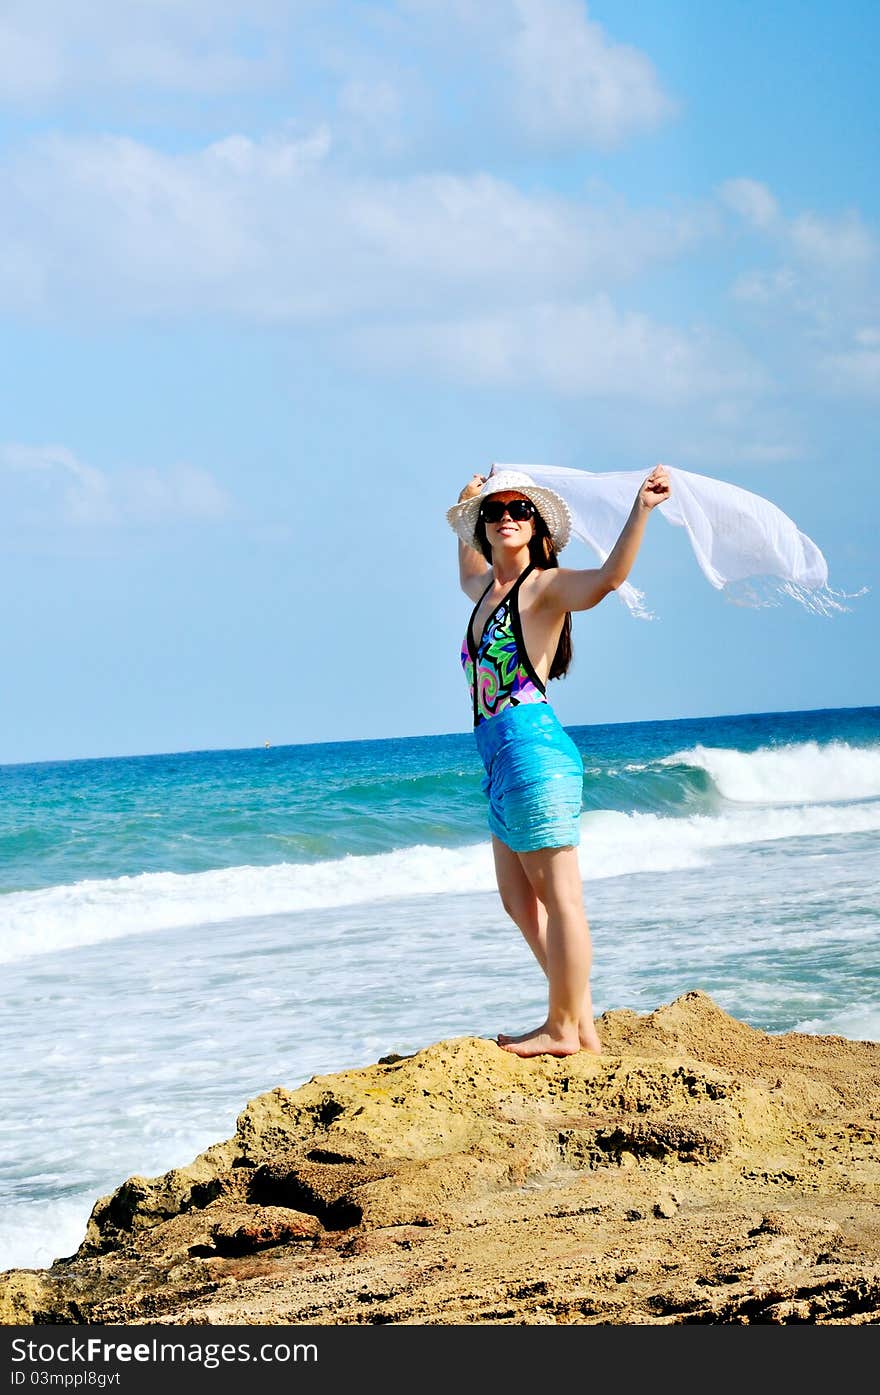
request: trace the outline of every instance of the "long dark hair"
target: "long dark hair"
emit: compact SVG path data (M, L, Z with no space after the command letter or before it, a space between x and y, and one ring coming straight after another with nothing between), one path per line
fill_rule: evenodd
M556 568L559 564L556 550L550 536L546 522L536 508L533 516L535 525L534 533L529 543L530 562L542 569ZM573 658L571 635L572 624L571 613L566 612L555 655L550 667L548 679L561 678L567 674ZM487 562L492 563L492 550L487 538L484 521L479 514L474 530L477 546Z

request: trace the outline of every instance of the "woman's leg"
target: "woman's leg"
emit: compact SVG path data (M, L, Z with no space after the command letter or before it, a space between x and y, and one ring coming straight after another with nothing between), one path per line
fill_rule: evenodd
M504 909L518 927L545 973L548 974L548 954L547 947L548 911L545 902L536 892L521 859L535 854L516 854L498 838L493 836L493 849L498 887ZM599 1052L601 1045L594 1025L590 989L587 981L578 1015L578 1040L581 1048ZM582 889L576 851L568 848L574 855L577 886L577 899L580 910L580 931L586 938L588 974L590 952L589 929L583 910ZM521 1039L499 1034L498 1041L501 1046L529 1040L535 1034L526 1034ZM557 853L564 850L548 849L547 853Z

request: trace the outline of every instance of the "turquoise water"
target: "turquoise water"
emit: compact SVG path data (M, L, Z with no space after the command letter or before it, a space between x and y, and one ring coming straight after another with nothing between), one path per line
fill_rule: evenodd
M485 836L484 812L479 791L480 766L470 734L429 737L0 766L0 893L160 870L187 873L246 864L267 866L284 859L305 862L384 852L416 845L457 846ZM719 812L725 797L702 761L687 755L700 745L743 753L813 742L842 742L859 749L880 743L880 708L864 708L570 728L585 761L584 809L650 812L670 816ZM681 762L662 763L676 751L686 753Z
M544 986L539 971L497 901L474 739L467 735L0 766L0 950L5 982L0 1170L0 1266L47 1263L77 1246L92 1202L133 1172L160 1173L234 1130L235 1115L254 1094L458 1034L488 1035L535 1025L543 1016ZM586 763L580 856L595 951L595 1010L626 1006L645 1012L691 988L703 988L727 1011L767 1031L804 1030L880 1039L880 708L570 728Z

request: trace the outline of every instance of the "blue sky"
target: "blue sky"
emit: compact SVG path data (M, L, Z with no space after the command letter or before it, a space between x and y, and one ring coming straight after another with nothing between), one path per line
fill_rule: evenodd
M469 710L456 652L470 605L457 587L455 540L443 517L466 478L495 460L648 471L657 461L725 479L772 498L823 548L834 586L871 591L831 621L788 606L752 613L727 604L703 579L681 533L654 517L632 576L660 619L636 621L614 597L574 621L575 665L552 699L567 724L877 703L875 482L880 394L880 209L875 167L879 125L871 60L880 39L878 9L864 2L695 5L674 0L414 0L346 4L268 0L11 1L0 19L0 355L0 561L6 606L0 762L466 731ZM576 542L565 564L595 564Z

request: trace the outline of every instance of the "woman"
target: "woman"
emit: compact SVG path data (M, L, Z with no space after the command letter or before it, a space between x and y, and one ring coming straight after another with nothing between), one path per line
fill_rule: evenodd
M641 486L617 542L601 567L579 570L560 568L556 557L570 537L571 517L564 499L553 490L537 486L528 474L511 470L473 476L446 517L459 537L460 586L475 603L460 657L470 688L475 737L486 771L482 789L487 793L497 882L503 906L520 929L550 982L547 1019L537 1029L515 1037L498 1035L498 1044L523 1057L545 1054L564 1056L585 1049L599 1054L602 1048L594 1023L589 985L592 952L578 861L583 770L582 759L545 698L548 679L563 676L571 661L571 613L593 607L627 578L636 557L650 510L671 495L666 467L657 465Z

